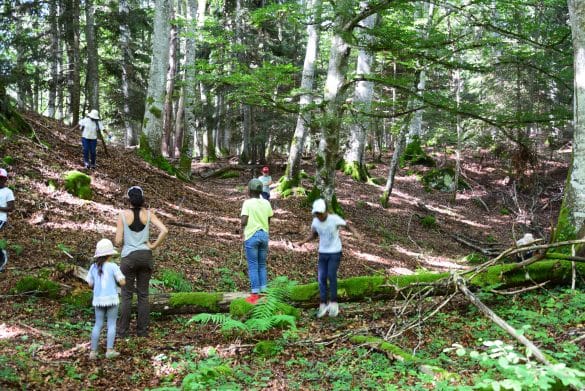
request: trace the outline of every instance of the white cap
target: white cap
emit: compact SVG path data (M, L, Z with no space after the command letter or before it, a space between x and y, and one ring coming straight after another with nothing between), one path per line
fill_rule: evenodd
M3 177L8 178L8 174L6 170L2 168L0 168L0 177Z
M326 210L326 205L325 200L321 199L318 199L314 201L312 208L312 214L319 213L324 213Z
M90 111L90 112L87 116L90 118L98 120L100 119L98 110L94 109Z
M94 253L94 258L105 256L118 254L112 243L109 239L103 239L99 240L96 246L95 255Z

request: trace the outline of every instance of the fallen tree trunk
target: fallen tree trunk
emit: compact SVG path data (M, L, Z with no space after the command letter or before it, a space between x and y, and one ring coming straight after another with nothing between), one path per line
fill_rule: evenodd
M400 300L415 292L432 287L432 295L437 296L448 295L454 292L456 288L450 279L450 273L424 273L410 276L367 276L344 279L338 281L338 296L340 301L347 302L369 300ZM548 280L551 285L571 282L571 262L563 260L543 260L520 269L514 264L495 265L468 280L467 285L472 291L485 287L497 285L500 290L540 283ZM218 292L191 292L185 293L150 294L151 311L166 314L217 312L227 311L232 300L246 298L249 293L241 292L226 293ZM299 307L308 307L316 305L319 300L319 291L317 283L294 286L291 295L291 303ZM84 279L88 271L80 267L76 267L75 275ZM579 272L585 273L585 263L576 265Z

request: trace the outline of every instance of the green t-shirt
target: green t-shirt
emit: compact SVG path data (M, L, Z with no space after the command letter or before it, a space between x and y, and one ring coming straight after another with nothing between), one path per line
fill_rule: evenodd
M269 223L268 219L273 216L273 213L270 202L262 198L251 198L244 201L242 208L241 216L248 216L247 224L244 230L244 237L246 241L256 232L261 229L269 233Z

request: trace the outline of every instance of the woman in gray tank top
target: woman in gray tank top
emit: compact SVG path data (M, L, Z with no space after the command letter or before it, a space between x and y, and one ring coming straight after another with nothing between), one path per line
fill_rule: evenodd
M128 189L127 195L132 208L121 211L117 222L116 241L117 246L122 245L120 269L126 278L126 285L122 287L121 298L121 314L118 324L117 335L123 338L128 336L131 313L132 293L137 292L137 310L136 335L148 337L149 312L148 289L153 269L153 261L152 250L160 246L168 233L168 229L159 219L154 212L144 208L144 197L143 190L136 185ZM159 229L159 235L154 242L150 242L150 227L151 223Z

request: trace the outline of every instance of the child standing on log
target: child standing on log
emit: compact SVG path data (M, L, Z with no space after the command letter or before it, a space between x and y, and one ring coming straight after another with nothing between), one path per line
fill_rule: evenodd
M359 236L348 223L346 220L335 214L327 212L326 201L322 199L318 199L313 202L312 212L313 218L310 235L304 240L298 243L300 247L304 244L319 237L318 263L318 282L320 294L320 305L316 316L320 318L327 314L331 317L335 317L339 314L339 309L337 301L337 273L342 255L342 245L339 233L339 227L346 227L351 233L357 237Z
M107 348L105 357L109 359L119 356L119 353L114 350L114 344L116 333L116 322L118 314L119 299L117 289L118 285L125 286L125 278L117 264L110 262L111 257L117 253L111 241L107 239L102 239L97 243L94 257L95 261L90 268L86 280L91 288L93 286L93 296L92 305L94 306L96 319L91 336L91 351L89 357L92 361L98 358L98 346L99 336L104 324L104 318L107 318Z
M249 196L251 197L243 202L241 213L241 224L242 234L248 266L248 271L251 287L251 295L245 300L254 305L259 298L259 293L263 292L267 287L267 275L266 262L268 249L269 235L269 226L270 220L273 215L273 211L269 202L260 196L263 190L263 183L257 179L251 179L248 184Z

